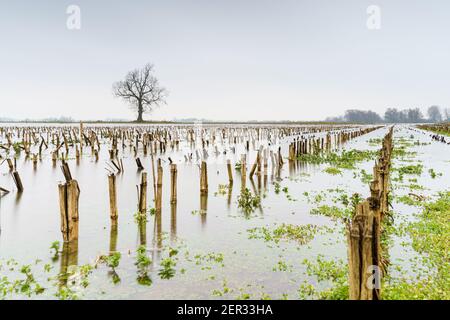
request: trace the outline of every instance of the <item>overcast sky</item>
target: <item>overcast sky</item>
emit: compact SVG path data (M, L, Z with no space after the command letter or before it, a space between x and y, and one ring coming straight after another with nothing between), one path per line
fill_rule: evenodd
M450 107L450 0L436 0L308 0L241 0L87 1L0 1L0 117L37 118L65 115L78 119L135 118L133 112L121 101L112 95L112 83L123 78L128 71L149 62L154 63L157 76L170 93L166 106L156 111L146 119L167 119L192 117L222 120L282 120L319 120L328 116L341 114L348 108L368 109L382 113L388 107L427 107L433 104ZM81 30L67 29L67 6L74 4L81 8ZM371 30L367 27L368 5L378 5L381 10L381 30Z

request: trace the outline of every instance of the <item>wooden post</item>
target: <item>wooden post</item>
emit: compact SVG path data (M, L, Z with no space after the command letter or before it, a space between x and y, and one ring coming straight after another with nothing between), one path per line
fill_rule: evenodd
M11 159L9 158L6 159L8 164L9 168L10 171L14 171L14 165Z
M175 164L171 164L171 192L170 203L174 204L175 203L177 202L177 165Z
M84 133L83 130L84 132L83 128L83 124L80 120L79 129L79 134L80 146L82 149L83 143L83 135Z
M117 203L116 182L116 178L115 174L110 174L109 176L108 174L109 192L110 213L110 217L114 222L117 221L118 215Z
M241 188L243 191L246 187L246 155L244 154L242 155L241 156Z
M140 158L136 158L136 162L138 169L139 170L143 170L144 168L141 162Z
M146 214L147 210L147 174L146 172L142 172L141 177L140 192L139 201L139 205L138 209L141 215L142 214Z
M259 157L259 153L258 151L257 156L253 165L250 171L249 177L251 180L253 176L256 169L258 165Z
M78 239L78 222L79 218L78 207L79 196L80 192L78 184L76 180L72 180L62 184L58 184L60 204L61 226L61 231L63 236L64 242L70 242Z
M163 171L162 167L160 164L160 162L158 162L157 173L157 181L156 188L157 186L156 195L156 199L155 204L156 214L160 216L162 211L162 187Z
M57 157L57 152L55 151L51 153L52 157L52 162L54 167L56 165Z
M21 179L18 172L16 171L15 170L12 174L14 182L17 188L18 192L23 192L24 189L23 186Z

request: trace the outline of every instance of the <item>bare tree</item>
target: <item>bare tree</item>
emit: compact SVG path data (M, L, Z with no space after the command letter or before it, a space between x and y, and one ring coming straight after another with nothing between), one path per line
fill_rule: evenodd
M449 120L450 122L450 108L446 107L443 112L444 116L444 120L448 122Z
M440 111L440 107L438 106L432 106L428 108L427 113L430 121L435 122L441 122L442 120L442 115Z
M159 85L158 79L153 75L154 71L154 66L151 64L147 64L141 69L136 69L128 73L123 81L119 81L113 84L113 94L117 97L122 98L130 104L132 109L136 111L138 116L136 121L141 122L143 121L143 114L153 111L154 108L166 103L165 99L167 96L167 90Z

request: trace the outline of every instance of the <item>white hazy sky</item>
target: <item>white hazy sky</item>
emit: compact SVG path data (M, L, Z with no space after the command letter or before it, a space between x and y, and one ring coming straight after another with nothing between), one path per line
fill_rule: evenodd
M0 1L0 117L37 118L65 115L79 119L134 118L132 111L121 101L112 96L112 82L122 79L128 70L154 62L157 76L170 93L166 106L155 111L148 119L167 119L192 117L228 120L283 120L319 120L331 115L342 114L346 108L368 109L382 113L388 107L426 107L433 104L450 106L450 0L436 0L308 0L244 0L84 1L79 0L17 1ZM81 30L68 30L66 26L66 9L73 3L81 8ZM369 30L366 25L368 15L365 11L370 4L381 7L381 30Z

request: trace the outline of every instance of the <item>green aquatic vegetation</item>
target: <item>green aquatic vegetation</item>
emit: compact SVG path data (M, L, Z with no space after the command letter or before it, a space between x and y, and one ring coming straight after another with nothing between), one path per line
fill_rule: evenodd
M147 251L145 246L144 245L140 245L137 249L136 254L136 261L135 265L139 266L137 267L139 268L143 268L148 267L151 263L152 262L150 258L147 255L146 251Z
M24 147L23 142L16 142L12 144L13 149L16 154L20 154L21 150L25 148Z
M60 243L59 241L55 241L51 243L50 250L53 250L53 253L52 260L54 260L58 259L60 250Z
M359 203L363 200L360 194L358 193L354 193L350 196L348 196L348 194L343 193L333 199L334 204L335 203L340 203L346 207L352 206L351 207L350 209L354 208Z
M288 272L286 271L292 272L292 265L288 265L285 261L281 260L279 260L276 265L272 268L272 271L277 272L275 271Z
M402 196L396 197L396 200L401 203L411 206L421 206L421 201L419 201L408 195L404 195Z
M222 282L222 289L217 289L213 290L212 294L215 296L221 296L225 295L234 291L234 290L228 287L228 284L226 279L225 278Z
M48 264L45 264L43 268L46 273L47 271L47 273L51 271L53 268L50 264L46 263Z
M311 284L305 281L304 283L300 285L298 292L301 299L309 299L313 298L323 300L346 300L349 298L348 283L348 268L346 263L342 260L327 260L320 254L314 262L306 259L302 262L306 267L306 274L311 277L315 278L317 282L328 285L326 289L319 291Z
M266 293L262 292L264 293L261 293L260 300L272 300L271 296Z
M322 202L326 199L326 193L322 191L316 194L312 194L308 192L304 191L303 194L307 199L308 203L313 203L318 204Z
M313 209L309 212L313 215L322 215L335 219L341 219L346 220L350 218L351 218L353 213L351 209L345 208L343 209L336 206L322 205Z
M274 192L277 194L279 194L281 189L281 187L279 183L278 182L274 182Z
M414 137L409 137L411 138L407 139L405 137L401 137L397 139L394 139L394 145L399 145L403 147L410 147L414 146Z
M223 253L219 253L211 252L210 253L204 254L197 254L194 256L195 264L202 267L200 268L203 270L209 270L212 268L211 264L213 263L218 264L222 267L224 267L224 257ZM186 260L191 261L188 256Z
M156 209L154 208L149 208L146 212L142 212L138 211L134 213L133 217L136 224L141 225L146 224L148 221L148 217L150 216L154 216L156 213Z
M370 146L381 146L383 139L381 138L372 138L368 140L367 141Z
M176 266L176 262L170 257L167 258L163 259L160 263L161 267L163 267L159 270L158 274L161 278L162 279L169 279L175 276L176 271L174 267Z
M441 288L439 283L432 277L417 280L417 279L405 277L401 279L386 279L383 290L383 299L388 300L449 300L450 298L448 291L449 288L445 289Z
M423 186L416 184L413 183L408 186L410 190L424 190L425 188Z
M72 265L68 267L66 272L60 273L57 278L60 284L62 283L64 285L59 286L57 293L54 295L58 298L62 300L76 300L80 298L80 294L82 293L81 289L86 289L89 285L89 277L95 267L89 264L85 264L80 266Z
M206 213L206 210L192 210L191 213L193 215L202 215L200 216L206 215L207 211Z
M114 252L107 256L104 255L99 258L100 262L104 263L109 267L113 269L117 268L119 265L121 257L121 253L119 252Z
M398 168L394 168L394 170L398 171L400 175L406 175L404 174L413 175L421 175L422 173L423 165L419 164L415 165L411 165L405 166Z
M111 270L109 273L112 278L112 282L115 284L119 283L121 281L119 276L115 269L119 266L120 261L121 257L121 253L119 252L114 252L107 256L106 255L100 256L99 261L106 264L107 266L111 268Z
M411 224L407 229L413 240L413 248L417 251L428 255L427 261L441 270L446 271L446 275L450 276L449 270L450 264L448 253L448 245L450 242L450 191L440 193L436 201L424 204L424 210L418 217L420 220ZM450 281L446 284L450 285Z
M423 300L427 299L446 300L450 299L450 262L448 252L448 243L450 243L450 191L440 192L435 201L424 203L422 212L417 215L417 221L409 222L405 227L406 231L412 239L412 248L421 255L421 264L425 269L420 272L415 278L411 277L403 276L397 279L388 276L383 291L383 295L385 299L418 299Z
M249 300L251 297L251 295L247 293L241 293L240 295L236 297L236 300Z
M332 175L342 175L342 171L339 169L335 167L327 167L327 168L323 170L325 172Z
M6 291L12 292L30 297L33 295L37 295L42 294L45 290L36 280L32 273L30 265L24 265L19 269L19 273L26 277L23 279L18 279L10 283L10 288ZM5 277L6 282L7 281Z
M363 169L360 171L361 177L361 181L366 184L370 183L373 179L373 175L368 173Z
M137 249L136 254L136 260L135 265L137 266L138 270L137 282L141 285L149 286L152 284L152 280L148 274L148 268L152 261L151 260L147 255L146 251L147 251L145 246L144 245L140 245Z
M4 299L8 296L15 296L13 297L23 296L30 297L39 295L50 290L38 282L32 272L31 265L25 265L21 266L13 259L9 259L6 264L8 271L16 277L13 279L8 279L7 275L0 278L0 299ZM89 284L88 278L94 267L89 264L78 266L73 265L68 267L66 271L61 273L56 276L48 277L45 284L51 286L57 286L57 290L53 295L59 299L78 299L81 293L81 289L86 288ZM50 264L46 263L43 268L45 272L50 272L52 268ZM38 259L34 265L39 265L42 261ZM24 276L24 278L17 278L17 276Z
M431 167L428 171L429 173L431 178L434 179L438 176L442 176L442 173L436 173L434 169L432 168Z
M138 211L133 215L135 223L139 225L145 224L149 221L148 220L147 212L143 213Z
M409 151L406 150L408 149L404 146L398 146L394 141L394 147L392 153L392 158L396 159L400 159L404 160L406 158L414 158L417 154L417 152Z
M227 194L229 189L229 185L227 184L219 184L218 187L218 191L214 193L215 196L220 195L225 195Z
M327 163L332 165L337 168L344 169L356 169L356 164L362 162L370 160L375 158L379 151L363 150L352 149L350 150L342 150L342 153L331 152L323 154L319 154L315 155L311 154L304 154L299 156L298 160L310 163L317 164Z
M293 241L301 245L305 244L313 240L315 235L323 228L316 225L309 224L303 225L299 225L287 224L283 223L275 228L271 229L267 227L258 227L247 229L249 235L249 239L262 239L266 242L273 242L277 244L282 240L287 241Z
M161 278L162 279L169 279L173 277L174 277L176 272L175 267L177 263L177 256L179 252L179 250L175 248L169 247L168 252L168 257L167 257L160 262L160 264L161 268L159 269L158 274Z
M244 213L248 214L254 212L255 209L261 205L261 201L259 196L257 195L253 195L249 189L245 188L241 193L238 198L238 206Z
M179 250L171 247L169 249L169 257L172 257L178 254Z
M281 188L281 186L278 182L274 182L274 192L277 194L279 194L281 190L284 194L285 194L288 201L297 201L297 199L293 198L292 195L289 194L289 190L288 187L285 187ZM264 196L265 198L265 195Z
M63 300L78 300L79 298L79 296L77 292L73 290L69 287L65 286L61 286L55 295L58 299Z

